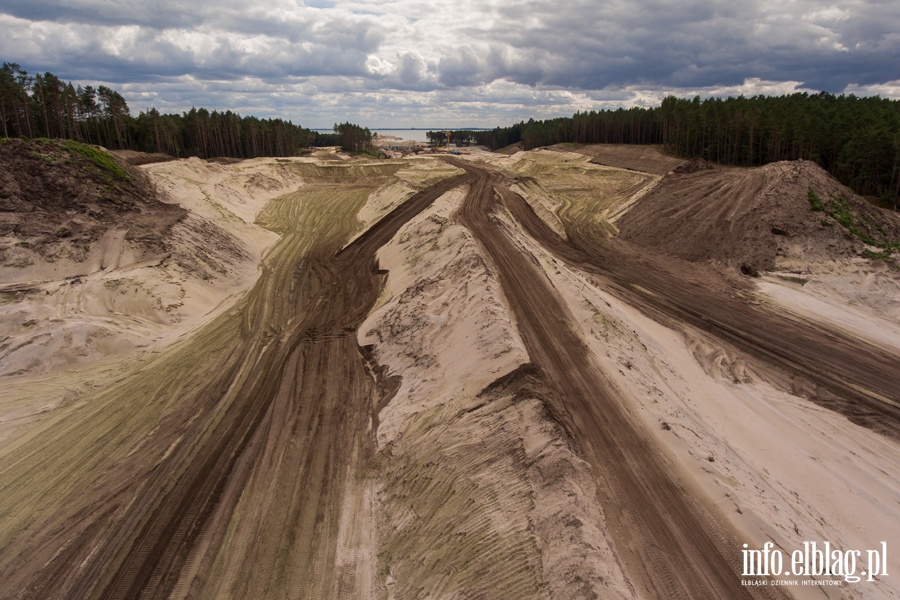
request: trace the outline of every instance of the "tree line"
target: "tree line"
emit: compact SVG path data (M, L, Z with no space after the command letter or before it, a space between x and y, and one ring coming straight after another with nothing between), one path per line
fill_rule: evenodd
M119 93L105 86L74 86L49 73L30 75L17 64L4 62L0 72L0 137L38 137L71 139L84 143L99 145L112 149L126 149L153 153L158 152L180 157L184 156L251 158L263 156L290 156L314 143L316 133L281 119L262 119L242 116L231 111L209 111L204 108L194 108L181 114L161 114L155 107L141 112L136 118L131 115L127 102Z
M815 94L798 93L776 97L761 96L699 99L665 98L659 107L580 112L571 117L523 122L504 128L472 132L476 141L494 150L518 142L526 149L561 143L653 144L662 146L665 151L688 158L700 158L728 165L757 166L776 161L802 159L816 162L858 193L880 197L896 203L900 193L900 100L822 93Z
M449 130L450 136L450 143L459 146L467 146L478 143L476 136L477 130ZM426 137L428 142L437 146L446 145L447 141L447 137L445 131L426 131Z
M451 142L461 145L476 143L496 149L520 142L527 149L560 143L655 144L676 155L739 166L757 166L780 160L813 160L858 193L880 197L897 204L900 193L900 101L874 97L822 94L798 93L776 97L759 96L730 98L684 99L669 96L657 107L578 112L571 117L525 122L493 130L451 131ZM165 153L173 156L228 157L290 156L311 145L339 145L347 152L372 153L372 133L366 128L349 123L335 124L333 134L316 133L281 119L262 119L195 107L181 114L162 114L154 107L132 117L127 102L118 92L106 86L74 85L46 72L30 75L14 63L4 62L0 71L0 137L33 137L64 138L111 148ZM445 140L443 132L427 132L430 141Z
M333 133L328 133L316 132L313 145L318 147L327 146L340 146L343 151L354 153L365 153L374 154L373 136L372 132L367 128L347 122L339 124L335 123L333 126Z

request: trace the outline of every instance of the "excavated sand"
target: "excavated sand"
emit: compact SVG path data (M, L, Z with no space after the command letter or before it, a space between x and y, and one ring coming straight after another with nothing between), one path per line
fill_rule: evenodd
M774 272L764 274L756 284L759 297L800 319L823 322L852 336L866 339L895 353L900 352L900 278L893 268L862 258L854 258L806 264L802 274L791 272Z
M785 550L801 548L804 540L830 541L834 547L862 550L880 548L880 542L900 539L900 483L891 474L900 460L900 445L872 431L849 422L846 418L769 385L764 374L738 354L688 325L677 331L657 323L598 287L591 278L562 264L528 238L508 216L502 220L525 250L535 256L576 317L583 335L605 371L630 401L630 410L656 438L678 471L751 548L759 548L769 539ZM815 323L823 323L896 353L900 347L900 329L895 321L900 305L900 279L893 268L869 259L810 260L821 255L822 245L809 240L790 258L779 260L784 272L764 276L755 287L757 295L774 308ZM894 579L882 579L876 583L845 584L841 587L790 588L797 597L862 598L899 598L900 586ZM805 186L803 166L773 165L766 172L789 175ZM811 177L822 187L833 185L820 180L815 172ZM519 166L531 157L521 156Z
M442 161L418 158L410 158L402 162L403 168L395 174L395 178L371 194L366 203L357 216L362 225L360 231L355 238L404 201L413 193L422 189L441 179L460 173L460 170Z
M284 164L265 158L226 166L193 159L144 166L165 194L189 212L186 219L175 225L165 242L170 252L148 257L125 238L127 229L109 229L82 262L37 260L25 268L4 268L1 274L3 283L29 283L28 291L14 295L13 301L0 303L0 375L41 373L152 348L156 350L215 317L240 297L257 280L259 259L278 236L252 223L266 202L299 184L299 178Z
M665 154L657 146L643 145L601 144L582 146L575 144L560 144L550 147L554 150L573 152L588 156L592 163L662 176L684 164L684 159Z
M301 449L318 424L300 421L304 403L286 390L270 414L252 434L249 453L265 451L261 469L235 463L248 478L223 484L223 498L239 508L214 514L192 553L215 562L188 562L172 597L189 597L191 589L213 590L207 597L237 589L329 590L343 598L637 598L637 593L612 542L590 466L546 409L547 390L535 375L494 268L471 234L454 219L467 188L458 186L406 224L378 253L379 268L388 272L378 302L353 336L396 386L356 435L372 444L352 448L352 465L365 465L334 482L291 480L311 460ZM223 166L194 159L142 166L171 198L191 214L173 229L170 255L140 256L118 229L109 230L84 262L40 264L5 271L0 306L0 435L8 458L80 411L90 393L117 385L138 350L162 356L234 306L252 286L278 235L255 224L258 216L274 227L302 211L306 227L320 223L309 202L323 202L339 189L360 209L358 236L418 191L461 170L430 157L371 163L331 155L306 159L258 159ZM900 539L900 444L785 390L765 367L691 325L662 325L600 286L595 278L562 263L525 234L509 212L498 210L497 223L542 270L575 319L573 328L621 396L629 418L649 435L678 479L740 540L757 549L770 540L788 553L810 539L864 552L887 540L890 576L876 582L789 589L797 598L900 599L896 542ZM508 174L511 188L560 236L612 236L631 207L664 200L665 173L675 164L645 148L620 153L607 146L579 153L543 150L503 155L472 154ZM824 325L900 353L900 281L892 267L855 256L809 260L823 246L808 244L777 257L774 270L753 281L753 300L772 310ZM272 500L291 489L328 487L332 482L341 503L323 508L337 533L328 582L320 571L283 576L283 560L300 560L299 551L280 555L277 544L265 548L272 562L245 574L245 553L261 540L284 540L298 526L275 517L291 503ZM125 462L128 448L168 456L183 440L169 438L161 448L136 417L151 423L157 411L139 405L123 424L141 435L115 446ZM805 167L783 163L766 171L789 174L798 190L807 183ZM374 163L385 181L363 189L357 179ZM323 528L313 507L306 526L311 533ZM241 335L237 316L222 335ZM342 230L352 231L352 214L340 215ZM750 175L753 190L774 189ZM303 399L313 403L317 390L305 389ZM167 411L177 409L177 399L163 399ZM328 464L333 454L316 455L317 464ZM253 331L265 342L271 332ZM105 434L92 428L98 445Z
M880 542L900 539L900 481L889 475L900 462L900 445L833 412L774 388L740 357L702 333L686 327L682 332L664 327L596 286L591 278L558 262L525 236L508 217L503 221L523 243L523 248L536 257L575 316L580 330L606 373L626 394L629 412L652 432L673 466L701 498L731 526L741 540L758 549L768 540L791 552L808 540L827 541L843 549L880 549ZM900 598L900 586L895 579L881 579L877 585L863 583L838 587L790 588L797 598ZM898 338L886 333L881 335L896 347Z
M551 229L565 238L568 234L565 227L575 224L588 235L606 237L618 234L616 220L633 204L655 187L661 179L660 174L615 168L594 162L590 155L558 149L554 151L541 150L523 151L508 157L494 155L487 158L490 163L520 176L511 187L525 199L536 213Z
M604 590L605 597L633 598L604 530L588 465L577 457L560 429L550 420L538 390L490 384L498 380L514 378L528 358L504 302L496 277L481 255L470 234L451 219L464 193L455 190L407 225L379 254L380 266L390 272L380 306L361 327L360 344L374 344L375 358L403 379L398 392L380 412L377 436L383 475L379 488L380 573L388 598L444 597L541 598L578 597L587 590Z
M707 163L697 170L679 169L665 176L657 187L617 221L623 238L646 249L696 262L711 262L752 271L789 270L808 263L862 255L867 248L863 239L882 241L900 239L900 221L894 213L874 207L829 176L825 170L810 161L783 161L752 169L718 167ZM845 212L857 235L825 211ZM816 203L824 210L813 210Z

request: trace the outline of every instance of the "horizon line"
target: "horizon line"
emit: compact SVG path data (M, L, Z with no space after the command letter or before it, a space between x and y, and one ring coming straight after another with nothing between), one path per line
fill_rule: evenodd
M381 130L385 131L390 130L418 130L427 131L456 130L491 130L499 126L493 127L367 127L371 130ZM312 130L333 130L333 127L308 127Z

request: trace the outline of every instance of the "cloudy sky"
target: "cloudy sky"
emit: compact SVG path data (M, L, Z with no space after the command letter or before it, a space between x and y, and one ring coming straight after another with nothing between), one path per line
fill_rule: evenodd
M777 94L810 89L900 98L900 1L891 0L501 0L0 0L0 61L15 62L31 73L48 71L75 83L108 84L126 97L134 114L153 105L163 112L179 112L192 106L234 110L244 115L279 116L311 128L347 120L371 127L447 127L508 125L523 119L568 116L579 110L654 105L667 94L686 96Z

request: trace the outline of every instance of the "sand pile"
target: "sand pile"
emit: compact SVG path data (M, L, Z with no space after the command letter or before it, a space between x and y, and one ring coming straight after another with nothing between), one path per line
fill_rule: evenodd
M593 164L638 171L660 176L680 167L685 163L684 159L665 154L657 146L641 145L601 144L583 146L575 144L561 144L550 147L555 150L573 152L588 156Z
M777 263L787 260L810 262L879 253L900 241L900 221L892 214L872 206L828 175L823 169L808 161L774 163L758 169L724 168L692 163L666 176L658 186L617 222L623 238L645 248L693 261L710 261L741 269L751 275L774 269Z
M890 339L896 329L892 322L900 315L900 252L900 219L895 213L872 206L810 161L778 162L756 169L727 168L691 162L667 175L616 222L623 238L646 249L684 259L715 264L748 276L759 277L756 292L764 301L801 319L816 319L856 336L863 336L880 345L896 345Z
M895 502L899 485L887 473L900 457L900 448L892 441L772 384L773 373L720 341L685 324L672 328L658 323L606 291L595 278L563 264L523 233L512 218L501 213L501 220L524 250L535 257L576 318L572 322L612 383L621 391L624 408L652 436L682 482L688 483L695 498L711 508L739 539L758 547L770 539L782 548L799 548L807 540L828 540L844 548L873 548L899 534ZM900 592L893 581L881 580L878 584L801 590L797 598L896 598ZM856 335L880 337L884 345L897 344L897 325L875 334L879 322L866 321L867 312L851 310L842 316L857 326ZM804 290L805 311L810 319L821 319L823 308L818 304L810 304Z
M166 252L164 239L173 226L186 216L186 210L161 201L148 177L102 150L70 141L7 139L0 144L0 263L4 279L34 279L32 271L41 270L38 265L55 264L53 271L64 272L63 264L85 262L108 230L127 230L125 237L136 253L147 256ZM70 274L79 274L75 268Z
M148 153L130 150L114 150L110 153L131 165L138 166L169 161L176 160L173 156L162 153Z

